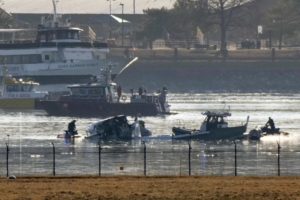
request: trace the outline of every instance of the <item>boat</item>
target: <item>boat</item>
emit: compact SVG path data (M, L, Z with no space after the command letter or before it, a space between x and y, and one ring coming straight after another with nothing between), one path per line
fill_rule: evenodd
M266 126L262 126L262 127L254 129L251 130L248 134L248 136L247 134L249 140L259 140L263 137L270 135L282 135L286 136L290 134L289 133L281 131L280 132L280 128L276 128L272 129Z
M135 138L139 138L149 136L150 136L152 132L145 128L145 122L141 120L137 120L137 117L135 120L132 124L129 123L126 116L124 115L120 115L118 116L110 117L99 121L88 126L87 130L86 131L87 134L85 138L87 139L116 140L130 140Z
M39 108L39 100L46 98L48 94L48 92L44 91L37 91L36 88L39 84L35 82L31 81L27 81L22 79L17 79L13 77L10 75L5 75L2 79L0 87L1 88L0 97L0 108L3 109L35 109Z
M172 129L173 133L172 138L175 139L184 139L191 140L189 139L210 140L214 140L235 139L242 138L244 133L246 132L247 126L249 120L249 116L247 119L246 123L242 124L241 126L237 126L229 127L226 118L231 116L231 113L228 111L221 111L217 112L211 111L207 111L203 113L202 113L205 117L206 116L204 121L203 121L199 130L193 129L195 130L177 127L173 127Z
M70 94L61 96L55 100L41 100L40 103L42 107L49 115L58 116L71 116L94 117L104 116L104 117L121 115L138 116L154 116L160 114L170 114L170 106L167 100L167 88L163 87L161 91L157 93L146 93L143 91L138 94L132 93L128 98L124 95L121 96L122 91L118 91L120 87L111 79L111 68L101 69L100 75L89 82L84 84L78 84L67 86L70 90Z
M71 83L78 83L79 80L85 81L98 72L100 67L108 65L112 61L108 61L107 56L109 49L106 42L99 42L94 39L96 38L91 28L89 28L90 31L94 36L85 41L81 40L80 35L83 29L72 26L69 19L64 20L62 16L57 13L56 4L56 0L52 0L54 9L54 12L51 16L43 17L40 24L35 31L36 36L35 40L17 40L13 36L11 41L5 41L5 43L0 43L0 61L8 67L8 73L17 78L29 78L42 84ZM26 29L2 29L1 31L5 33L10 32L14 36L19 32L26 31Z

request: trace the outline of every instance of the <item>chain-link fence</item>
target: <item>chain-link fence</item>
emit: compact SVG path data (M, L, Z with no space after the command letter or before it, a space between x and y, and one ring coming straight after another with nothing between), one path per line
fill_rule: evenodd
M184 145L153 146L143 143L139 146L105 146L83 147L68 146L66 147L57 147L53 144L48 147L26 147L12 146L0 147L0 176L63 176L86 175L112 176L119 175L174 176L184 176L188 175L205 176L209 175L234 176L279 176L300 175L300 151L293 150L289 148L286 149L276 144L272 147L263 148L255 146L249 146L234 143L225 147L216 145L215 146L195 145L188 144Z

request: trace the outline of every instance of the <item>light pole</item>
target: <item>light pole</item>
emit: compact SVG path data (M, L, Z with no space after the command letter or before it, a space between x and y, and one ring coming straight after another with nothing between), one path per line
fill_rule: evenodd
M110 28L109 33L109 38L111 38L112 34L112 22L111 18L112 12L112 1L116 1L114 0L106 0L109 1L109 30Z
M120 3L120 5L122 8L122 47L124 47L124 4L122 3Z
M137 1L133 0L133 14L137 13L136 12L136 2Z

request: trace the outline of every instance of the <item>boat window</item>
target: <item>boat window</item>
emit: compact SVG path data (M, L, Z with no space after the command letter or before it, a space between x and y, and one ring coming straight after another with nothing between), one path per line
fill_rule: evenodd
M46 36L43 32L43 34L40 34L38 38L39 41L46 41Z
M68 32L68 39L72 39L72 33L70 32Z
M79 38L79 33L78 32L74 32L74 39L78 40Z
M72 95L77 96L87 96L88 94L88 90L85 88L72 88L71 91Z
M58 31L57 34L57 39L65 39L66 38L65 34L66 33L62 31Z
M50 59L50 55L44 55L44 59L45 61L49 61Z
M20 91L19 85L7 85L6 90L9 92L16 92Z
M27 55L18 55L0 56L0 59L3 63L8 64L28 64L41 63L42 59L41 60L42 56L38 54L31 54Z
M17 56L12 56L12 64L21 64L22 58L22 56L16 55Z

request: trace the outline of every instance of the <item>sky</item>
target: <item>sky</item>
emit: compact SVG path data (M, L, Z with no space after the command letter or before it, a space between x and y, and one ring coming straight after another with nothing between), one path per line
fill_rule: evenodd
M94 13L109 14L109 0L58 0L57 9L59 13ZM2 0L2 7L9 13L52 13L53 11L52 0ZM149 8L159 8L163 7L171 8L176 0L135 0L136 8L136 13L142 13L143 10ZM133 4L134 0L111 0L112 6L112 13L117 14L122 12L122 7L121 9L120 3L124 3L124 13L133 13Z

